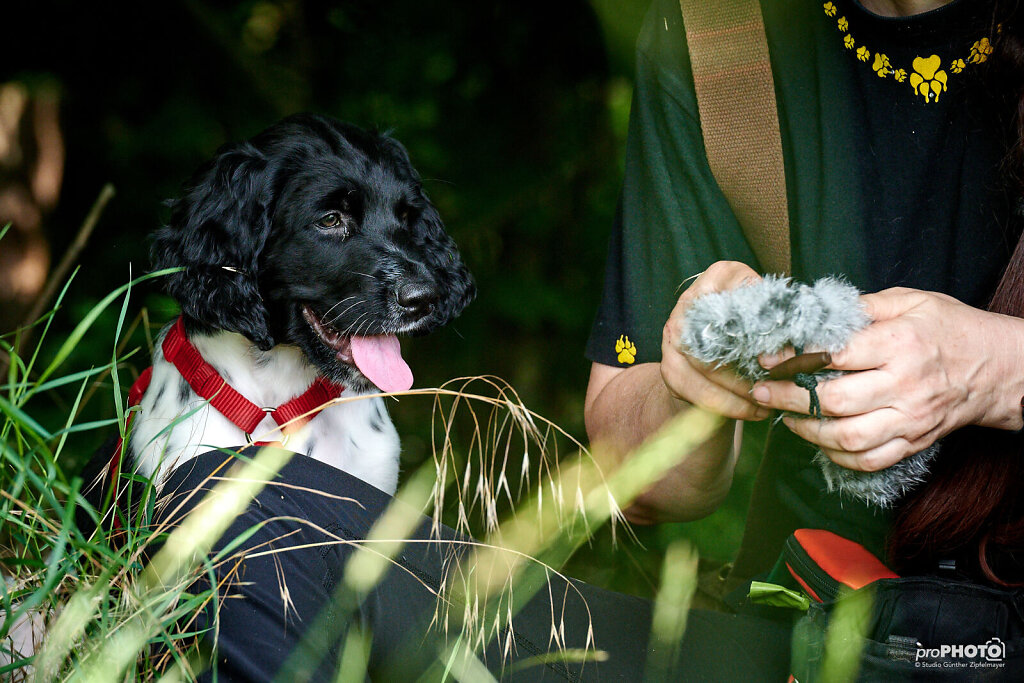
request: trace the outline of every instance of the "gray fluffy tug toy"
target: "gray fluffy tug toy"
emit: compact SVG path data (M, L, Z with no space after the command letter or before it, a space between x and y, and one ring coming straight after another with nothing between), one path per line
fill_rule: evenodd
M683 350L702 362L732 367L741 375L753 381L765 379L769 372L759 365L759 355L776 353L791 345L795 350L821 350L833 353L840 351L852 335L870 322L859 300L859 291L841 279L826 277L810 285L792 282L789 278L769 275L762 280L730 291L705 294L697 298L686 315L681 343ZM930 462L936 455L939 446L935 445L879 472L864 472L847 469L834 463L819 451L814 458L822 470L828 489L884 508L892 506L900 497L925 480ZM815 390L817 383L845 373L833 370L825 370L795 377L797 384L809 390L810 412L820 418Z

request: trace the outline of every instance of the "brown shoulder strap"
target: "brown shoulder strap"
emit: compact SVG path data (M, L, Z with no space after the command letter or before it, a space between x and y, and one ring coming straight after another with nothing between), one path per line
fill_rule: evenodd
M711 170L743 228L746 237L765 272L790 273L789 219L780 129L773 79L764 24L758 0L680 0L691 60L701 125Z

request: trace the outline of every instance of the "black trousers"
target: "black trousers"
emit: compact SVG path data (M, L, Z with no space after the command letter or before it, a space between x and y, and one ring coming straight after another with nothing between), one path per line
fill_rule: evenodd
M229 528L217 548L259 525L259 529L232 552L249 553L240 563L225 562L217 569L219 621L213 621L213 607L199 617L198 629L209 629L203 638L211 651L211 665L203 680L236 681L334 681L349 632L354 628L369 636L369 679L385 681L442 680L450 646L457 638L464 605L454 604L449 611L456 624L445 634L435 621L438 591L452 556L464 548L450 528L434 543L408 543L382 581L362 597L347 590L342 578L347 561L359 549L351 542L363 539L392 498L359 479L308 457L296 455ZM508 631L498 631L480 657L497 679L516 681L643 681L653 605L646 600L551 576L546 586L524 604L512 619L512 650L509 657L501 657ZM785 625L751 617L695 610L688 615L686 634L670 673L657 676L674 680L721 681L786 681L791 633ZM203 482L230 457L221 452L210 452L176 469L164 489L170 499L157 519L174 523L171 512L191 491L214 486ZM567 661L551 641L553 614L564 630L564 648L585 648L590 627L594 648L608 653L606 661ZM203 496L194 494L174 516L187 514ZM430 539L427 518L412 538ZM209 579L201 578L192 590L205 590Z

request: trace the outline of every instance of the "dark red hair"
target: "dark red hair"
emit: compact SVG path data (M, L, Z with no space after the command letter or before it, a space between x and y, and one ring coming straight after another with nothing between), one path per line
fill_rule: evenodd
M1023 434L970 427L946 439L928 483L906 498L897 511L889 541L890 559L900 572L925 571L941 559L960 558L977 561L975 569L987 580L1000 585L1024 585L1023 563L1013 553L1024 553L1024 442ZM1006 100L1008 149L1003 171L1018 223L1024 196L1024 37L1020 32L1016 1L996 11L999 27L987 87ZM1024 236L1019 240L989 306L989 311L1024 318Z

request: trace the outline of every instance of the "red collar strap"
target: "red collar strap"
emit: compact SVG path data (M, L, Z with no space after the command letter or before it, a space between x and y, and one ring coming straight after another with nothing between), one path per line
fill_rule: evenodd
M182 318L179 317L166 335L162 344L163 356L176 367L182 376L199 396L209 401L212 406L246 434L252 434L268 413L278 425L283 425L305 414L307 420L313 417L330 401L341 395L345 387L318 376L304 393L277 407L260 407L243 396L228 384L215 368L205 361L186 335Z
M194 391L243 431L248 438L268 413L282 426L294 419L305 416L289 426L290 430L299 428L318 413L328 401L340 396L344 387L318 376L304 393L275 408L261 408L234 390L202 356L187 338L182 320L179 316L161 344L165 358L172 362ZM138 406L152 378L152 367L145 369L133 384L129 393L129 406ZM110 482L118 482L124 443L119 438L108 468ZM112 523L113 530L120 531L122 527L120 515L115 513ZM134 418L135 412L128 415L129 422ZM257 446L274 442L256 442ZM121 493L115 491L115 502ZM276 442L283 447L284 442Z

